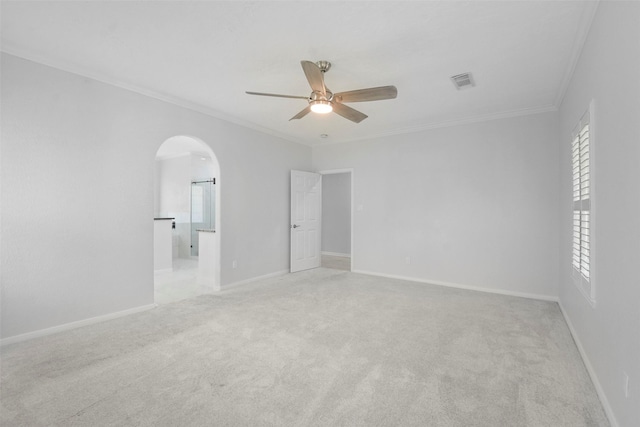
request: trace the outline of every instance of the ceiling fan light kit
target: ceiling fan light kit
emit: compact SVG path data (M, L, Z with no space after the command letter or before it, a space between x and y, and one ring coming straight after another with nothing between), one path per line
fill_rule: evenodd
M325 114L329 113L333 111L333 107L331 105L329 101L319 100L315 100L317 101L311 101L310 104L310 108L312 112L320 114Z
M389 99L393 99L397 97L397 90L395 86L387 86L362 89L333 94L325 85L324 80L324 75L331 67L331 63L327 61L319 61L315 63L303 60L301 64L306 77L312 89L312 93L308 97L288 95L254 92L247 91L246 93L252 95L287 98L306 99L309 105L289 120L299 119L311 112L322 114L333 112L353 122L358 123L367 118L366 115L344 104L346 102L363 102Z

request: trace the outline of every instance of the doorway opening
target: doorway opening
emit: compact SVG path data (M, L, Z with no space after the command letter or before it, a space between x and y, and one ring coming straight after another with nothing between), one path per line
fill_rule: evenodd
M190 232L191 242L190 248L192 257L198 257L200 248L199 241L199 230L215 230L215 177L202 181L192 181L191 186Z
M190 136L178 135L170 138L163 142L156 153L154 173L154 295L156 304L164 304L220 290L220 170L218 160L209 146L199 139Z
M322 211L321 244L321 267L351 271L353 263L353 169L341 169L337 170L321 171L322 179Z

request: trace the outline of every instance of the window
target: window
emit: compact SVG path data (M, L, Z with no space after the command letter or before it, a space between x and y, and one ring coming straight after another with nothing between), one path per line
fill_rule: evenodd
M573 183L573 220L572 263L573 277L576 284L591 303L595 303L595 294L593 285L592 266L593 245L592 240L593 221L592 208L592 163L591 159L592 149L592 122L591 117L592 105L589 110L585 113L572 134L572 161Z

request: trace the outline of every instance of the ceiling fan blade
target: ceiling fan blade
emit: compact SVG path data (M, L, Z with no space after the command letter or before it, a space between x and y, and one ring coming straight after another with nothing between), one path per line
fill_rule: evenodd
M326 95L326 87L325 89L323 74L319 67L315 63L308 61L302 60L301 64L306 77L313 91Z
M337 113L343 117L356 123L360 123L360 122L368 117L368 116L352 108L342 104L336 102L332 102L333 112Z
M394 86L385 86L381 87L369 88L350 91L334 94L333 100L339 102L360 102L393 99L397 97L397 88Z
M299 119L307 115L311 110L310 111L310 106L307 106L307 107L294 116L290 119L288 120L290 121L295 119Z
M290 98L299 99L303 99L308 100L309 98L305 96L297 96L287 95L277 94L263 93L247 91L244 93L251 95L267 96L271 97Z

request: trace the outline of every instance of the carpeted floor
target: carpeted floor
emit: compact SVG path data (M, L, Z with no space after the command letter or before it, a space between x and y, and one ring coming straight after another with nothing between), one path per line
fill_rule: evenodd
M342 256L326 255L324 253L321 257L321 266L327 268L335 269L340 270L351 271L351 257Z
M606 417L557 304L367 276L323 268L270 279L166 305L142 313L2 348L1 407L0 424L8 426L466 426L608 426Z

